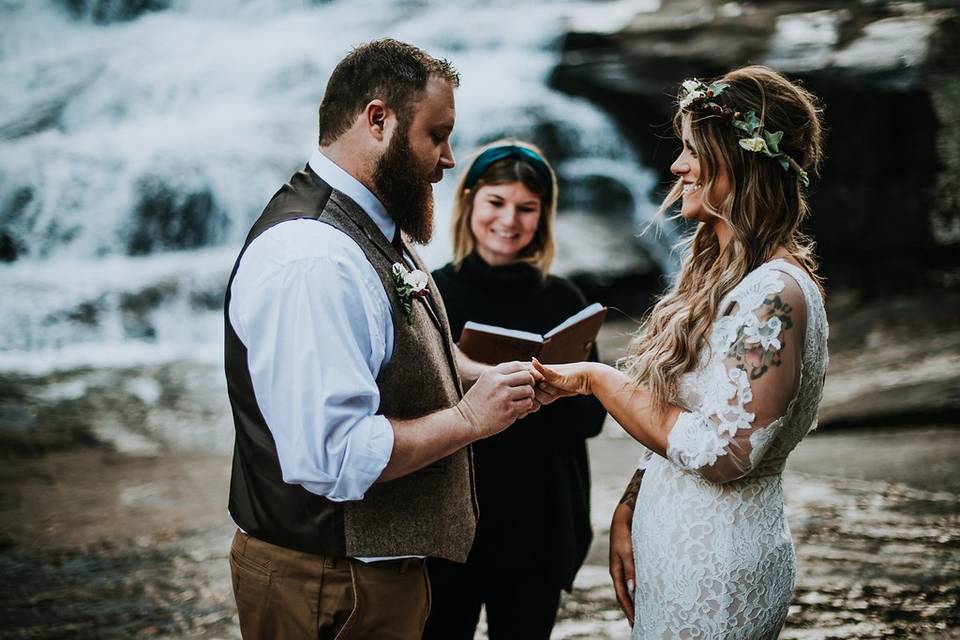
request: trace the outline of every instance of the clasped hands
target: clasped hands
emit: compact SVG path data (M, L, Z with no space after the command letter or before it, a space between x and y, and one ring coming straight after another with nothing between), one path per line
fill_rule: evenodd
M478 375L458 405L458 409L479 437L488 437L505 429L515 421L536 411L542 406L566 396L589 393L589 378L585 363L546 366L534 359L530 362L508 362L478 370Z

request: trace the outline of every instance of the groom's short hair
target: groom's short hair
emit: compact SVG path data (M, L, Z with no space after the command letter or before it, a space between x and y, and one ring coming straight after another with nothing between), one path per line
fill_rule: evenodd
M403 127L407 126L415 104L431 76L439 77L454 87L459 86L459 74L448 60L434 58L415 46L388 38L365 43L353 49L335 68L329 80L319 110L319 145L324 146L333 142L350 128L358 115L370 101L379 98L397 113L398 120Z

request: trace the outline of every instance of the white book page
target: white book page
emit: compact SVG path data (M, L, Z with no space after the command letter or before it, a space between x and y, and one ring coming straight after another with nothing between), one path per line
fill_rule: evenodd
M549 338L570 326L574 325L582 320L599 312L604 308L602 304L598 303L593 303L574 315L570 317L559 325L554 328L544 335L545 339Z
M544 337L534 333L524 331L509 329L507 328L468 321L464 326L464 330L470 329L478 331L520 339L538 343L544 343Z

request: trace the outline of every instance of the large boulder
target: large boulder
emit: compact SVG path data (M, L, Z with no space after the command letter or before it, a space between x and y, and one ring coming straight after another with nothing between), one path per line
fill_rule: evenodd
M677 149L670 126L678 83L687 77L710 77L748 63L765 63L804 83L822 99L828 132L823 178L812 185L813 216L809 224L823 258L825 271L835 286L851 285L869 296L891 290L956 284L960 259L960 16L956 3L909 3L808 1L748 3L665 0L658 10L639 14L619 30L603 33L580 31L574 25L564 40L562 59L550 80L555 87L598 103L614 117L645 163L659 171L667 185L670 165Z

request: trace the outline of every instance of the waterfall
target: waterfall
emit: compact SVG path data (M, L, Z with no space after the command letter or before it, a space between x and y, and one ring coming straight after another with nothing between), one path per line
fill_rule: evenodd
M250 225L277 187L305 162L316 143L316 109L333 66L355 44L387 35L414 43L453 62L462 75L453 145L460 161L478 145L505 134L537 140L557 166L566 203L603 221L611 194L628 212L621 224L637 235L651 221L655 178L639 161L607 116L588 103L550 89L546 80L558 57L558 39L570 24L611 27L658 2L486 2L351 0L328 1L264 0L0 0L0 141L0 371L36 371L81 366L116 366L179 358L218 360L222 342L222 293L233 259ZM437 225L434 240L421 252L430 266L440 266L450 257L449 214L458 168L436 187ZM675 238L667 228L637 240L664 271L673 271L668 249ZM583 261L571 260L568 269L584 268ZM604 263L602 254L586 265Z

